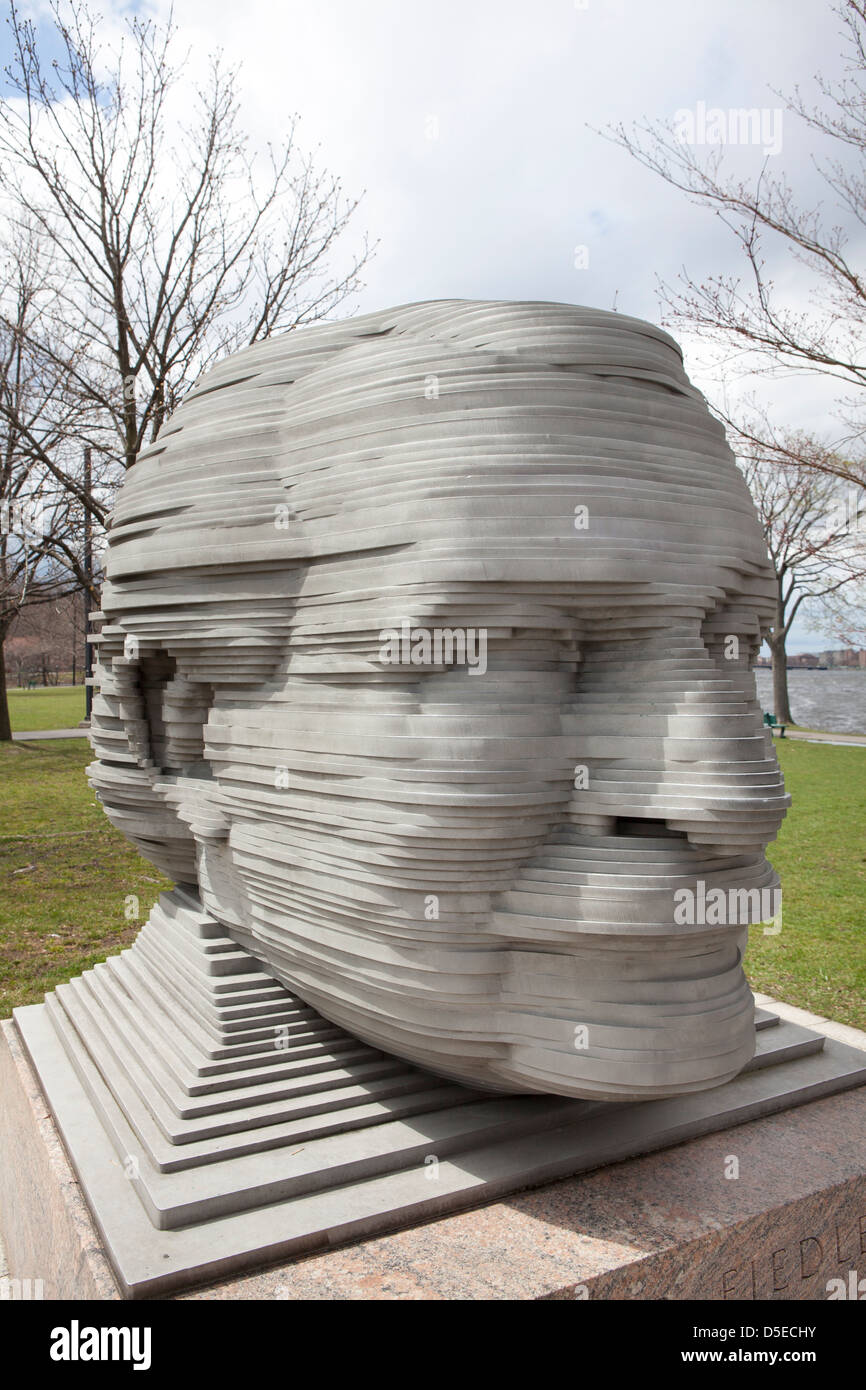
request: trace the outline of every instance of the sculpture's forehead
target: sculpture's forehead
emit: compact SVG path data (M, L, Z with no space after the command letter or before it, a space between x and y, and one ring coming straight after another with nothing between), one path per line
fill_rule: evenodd
M505 582L666 582L724 588L732 565L763 571L767 556L745 483L735 467L721 429L685 376L679 350L663 330L623 315L559 304L450 301L413 305L296 331L236 353L204 377L133 469L117 498L107 570L111 583L146 588L153 573L208 571L219 594L218 575L243 568L253 584L262 567L305 570L301 582L315 585L314 570L335 565L357 570L357 586L413 584L415 578Z

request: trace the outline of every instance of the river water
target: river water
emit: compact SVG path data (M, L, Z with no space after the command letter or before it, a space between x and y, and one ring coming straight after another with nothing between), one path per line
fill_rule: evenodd
M791 712L795 723L811 728L836 732L866 734L866 670L837 668L824 671L803 669L788 670L788 684ZM761 668L755 671L758 698L763 710L773 710L772 678L770 670Z

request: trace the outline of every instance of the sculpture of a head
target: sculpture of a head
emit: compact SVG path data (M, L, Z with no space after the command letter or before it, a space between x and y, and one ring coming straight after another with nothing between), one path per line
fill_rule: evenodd
M749 669L773 614L774 578L750 495L717 423L684 373L679 348L663 330L623 315L562 304L450 301L411 305L277 337L235 354L206 375L135 464L119 493L110 535L90 778L112 821L176 881L195 886L206 909L272 973L327 1017L380 1048L476 1086L613 1099L648 1098L717 1085L739 1072L754 1051L753 1005L741 965L748 921L761 920L775 876L763 855L788 805Z

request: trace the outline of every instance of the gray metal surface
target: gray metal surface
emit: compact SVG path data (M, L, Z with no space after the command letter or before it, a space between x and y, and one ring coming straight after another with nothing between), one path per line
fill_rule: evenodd
M92 730L92 783L112 821L176 882L190 884L229 935L306 1002L369 1045L472 1086L607 1100L646 1099L712 1087L736 1075L753 1053L751 999L741 963L747 925L764 919L760 896L778 885L764 852L789 804L749 669L774 613L775 583L754 505L719 424L686 376L678 344L658 327L625 315L567 304L449 301L404 306L274 337L221 361L194 388L129 471L112 512ZM677 892L703 887L738 908L691 922L678 918Z
M760 1013L755 1060L733 1082L695 1095L631 1104L473 1092L367 1047L320 1017L259 969L186 894L176 889L132 948L59 989L42 1005L18 1009L15 1018L125 1294L147 1297L435 1216L865 1083L866 1054Z

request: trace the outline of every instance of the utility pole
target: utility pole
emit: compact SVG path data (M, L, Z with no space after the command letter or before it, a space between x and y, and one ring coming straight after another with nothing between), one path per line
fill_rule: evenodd
M89 638L89 613L93 603L93 551L92 518L89 505L92 483L91 447L86 445L84 452L85 534L84 554L85 592L85 685L86 719L90 721L93 701L93 689L90 683L93 672L93 648Z

